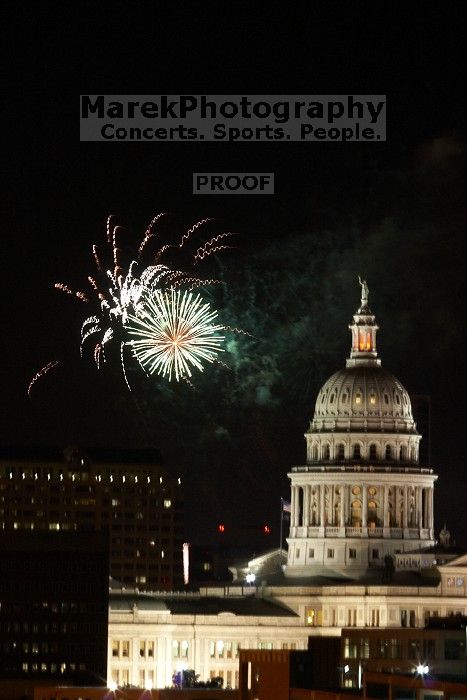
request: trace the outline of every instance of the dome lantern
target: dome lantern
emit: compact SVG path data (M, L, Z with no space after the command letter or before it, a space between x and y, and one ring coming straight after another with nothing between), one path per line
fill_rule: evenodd
M346 366L351 367L359 365L364 365L368 366L381 364L381 360L377 358L376 343L376 334L378 327L375 321L375 317L372 313L368 303L369 290L366 281L361 279L359 275L359 282L361 286L361 302L357 311L353 316L353 323L349 325L352 335L352 342L350 358L347 359Z

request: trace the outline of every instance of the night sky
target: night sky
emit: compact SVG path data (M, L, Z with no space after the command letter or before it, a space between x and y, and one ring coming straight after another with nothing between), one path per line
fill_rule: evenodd
M349 321L359 302L358 273L368 279L371 306L379 324L378 347L383 365L399 378L410 394L431 397L431 462L439 476L435 497L437 531L446 522L457 541L467 541L465 510L465 433L463 253L465 233L465 116L464 31L457 3L414 4L395 10L390 3L309 5L306 17L236 4L217 18L204 3L191 14L150 3L103 7L81 2L78 7L44 7L42 16L19 8L10 36L12 87L7 105L11 152L6 167L3 269L2 399L1 445L14 446L78 444L91 452L95 447L156 448L167 467L185 476L189 536L194 542L213 539L217 522L254 528L268 521L277 532L280 496L289 497L287 469L305 459L305 433L318 390L328 376L344 365L350 346ZM207 368L194 387L168 385L158 378L144 379L135 366L128 368L134 392L127 392L116 355L98 373L88 352L79 358L79 332L88 308L53 289L57 280L82 290L93 267L91 244L104 244L106 216L111 213L129 230L129 246L137 245L148 221L160 210L171 213L164 235L175 236L203 217L215 217L212 232L238 231L235 250L223 252L209 263L227 286L211 293L222 317L255 336L233 336L225 361L232 369ZM383 143L79 143L79 94L388 94L387 142ZM192 172L216 172L275 172L275 196L192 196ZM35 371L53 358L61 361L60 367L35 386L29 401L26 388Z

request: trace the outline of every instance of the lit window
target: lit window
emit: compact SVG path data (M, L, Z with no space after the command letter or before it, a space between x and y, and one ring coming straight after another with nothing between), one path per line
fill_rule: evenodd
M376 404L376 398L375 394L370 394L370 402L372 405Z
M357 393L355 397L355 403L357 404L361 404L362 398L361 394L359 393Z
M314 625L315 621L315 610L313 609L308 609L307 612L307 618L306 616L307 624L310 625Z
M172 503L170 499L164 499L164 508L168 509L169 508L171 507Z

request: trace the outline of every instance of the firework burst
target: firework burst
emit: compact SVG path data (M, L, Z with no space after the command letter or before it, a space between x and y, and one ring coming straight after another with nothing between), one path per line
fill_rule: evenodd
M191 253L191 267L196 266L207 257L225 248L230 248L229 239L237 234L228 231L209 238L200 245L199 238L212 220L207 218L199 220L181 235L175 244L158 242L160 222L167 217L167 213L159 213L151 220L132 259L126 259L128 249L124 240L126 230L115 223L115 216L108 216L106 228L106 244L101 251L97 245L91 246L95 270L88 278L92 294L73 290L67 285L57 281L55 288L86 303L99 302L81 324L81 356L86 345L93 341L93 359L99 369L106 360L105 347L119 341L122 372L128 386L124 360L124 348L130 344L141 366L151 374L155 372L165 377L178 379L191 377L190 367L202 368L202 360L212 362L224 337L214 334L220 327L211 323L217 314L198 296L194 297L191 292L196 288L222 284L218 279L200 277L182 269L175 269L173 257L193 247ZM34 377L31 385L54 368L59 363L52 361ZM149 334L128 342L129 329ZM155 333L158 323L159 343L150 345L150 333ZM180 346L170 341L170 333L173 341L179 333ZM148 344L144 348L143 337ZM199 243L193 244L196 236Z
M168 292L162 292L157 289L143 295L141 302L135 315L128 315L128 333L135 338L129 342L136 358L145 371L151 374L156 373L171 380L174 374L177 381L191 377L193 367L203 372L203 361L212 362L216 360L217 354L224 351L221 347L225 337L217 333L224 327L215 323L217 311L211 309L210 304L204 301L199 294L195 296L190 292L172 289Z

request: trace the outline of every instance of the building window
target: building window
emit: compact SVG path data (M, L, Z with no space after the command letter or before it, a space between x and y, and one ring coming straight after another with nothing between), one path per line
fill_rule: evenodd
M307 609L306 617L306 621L308 625L310 625L314 626L315 624L315 609Z
M459 639L446 639L444 645L444 658L447 660L461 660L465 657L465 653L466 647L465 640Z
M355 402L357 405L361 404L362 400L362 395L359 393L358 392L355 396Z
M112 656L114 657L118 657L119 655L119 644L118 640L113 640L112 643Z
M393 637L390 641L390 658L393 659L401 659L402 657L402 646L401 641Z
M324 446L323 451L323 459L328 461L330 458L330 447L328 444Z
M426 660L434 660L436 657L435 650L436 652L435 645L435 639L425 639L423 643L423 655Z
M389 658L389 640L385 639L381 640L378 640L377 643L376 647L377 651L377 657L382 659L386 659Z
M361 659L369 659L370 655L370 648L369 639L367 638L361 638L360 641L360 645L359 654Z
M370 459L374 460L377 459L377 448L375 444L371 444L369 450L369 455Z
M353 458L356 459L360 459L361 457L361 447L359 443L356 443L353 447Z
M378 559L379 557L379 550L377 549L372 549L372 558L374 559Z
M337 456L338 459L340 460L344 460L345 458L345 445L341 443L341 444L338 445Z
M328 548L327 551L327 558L331 559L334 558L334 549L332 548Z
M408 645L408 659L413 660L420 660L422 656L421 651L421 642L418 640L409 640Z
M349 548L349 558L352 559L356 559L357 555L357 550L354 548Z
M122 649L121 653L122 657L129 657L129 650L130 642L128 641L122 641L121 648Z
M391 460L392 456L391 446L390 445L386 445L385 450L385 459L387 460Z
M344 638L344 659L353 659L357 658L357 640L348 638Z
M312 559L314 558L314 555L315 553L313 548L310 548L309 551L309 558Z
M348 609L347 614L347 623L349 627L355 627L357 624L357 610L355 609Z

